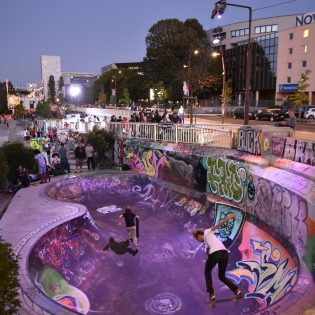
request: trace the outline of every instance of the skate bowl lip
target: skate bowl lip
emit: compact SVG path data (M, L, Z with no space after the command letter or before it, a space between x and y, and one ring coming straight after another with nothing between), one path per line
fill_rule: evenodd
M28 267L29 256L37 242L46 234L54 228L62 224L85 215L89 211L83 204L62 201L55 199L48 195L48 190L59 183L75 180L81 180L88 177L96 177L101 178L105 176L113 176L144 177L151 181L156 181L160 183L163 181L148 176L135 173L115 173L105 174L92 174L52 179L52 183L44 186L34 187L34 191L43 202L49 204L53 207L59 206L64 209L62 214L52 217L44 217L41 224L33 227L19 242L14 245L14 250L21 257L20 266L20 275L21 293L23 304L27 304L28 310L31 308L34 314L43 314L43 310L49 314L62 312L62 314L78 314L78 313L56 302L44 294L35 284L34 279L30 273ZM290 243L279 236L275 233L274 237L284 246L289 245L288 251L297 264L299 278L300 266L300 260L296 252ZM217 201L237 207L233 204L212 196L206 193L201 193L197 192L197 195L205 195L213 202ZM21 202L27 190L23 189L15 197ZM259 226L266 223L260 220L252 214L250 214L254 221L259 223ZM193 193L193 189L180 187L188 194ZM168 188L178 186L173 184L167 183ZM274 304L278 304L285 296L284 296ZM37 207L36 209L39 211L43 208Z

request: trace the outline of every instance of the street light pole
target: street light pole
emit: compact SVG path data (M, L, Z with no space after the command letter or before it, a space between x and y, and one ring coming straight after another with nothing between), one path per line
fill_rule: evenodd
M249 27L248 40L247 49L246 72L246 77L245 96L245 100L244 121L244 125L248 125L249 123L249 119L250 97L250 92L251 70L251 62L252 58L251 45L251 37L252 15L252 9L250 6L238 5L240 4L227 3L226 0L219 0L221 1L216 2L211 16L212 20L218 13L220 15L224 13L226 6L230 6L248 9L249 11Z

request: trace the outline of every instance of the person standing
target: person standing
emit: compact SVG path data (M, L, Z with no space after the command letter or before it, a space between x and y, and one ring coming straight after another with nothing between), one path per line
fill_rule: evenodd
M138 243L136 235L136 224L135 219L139 219L139 216L138 216L132 212L130 208L126 207L125 210L125 212L121 215L119 216L118 221L119 226L121 222L120 223L121 218L124 218L125 220L126 228L128 235L128 241L134 240L133 241L136 249L138 252Z
M184 109L182 105L181 105L178 111L178 115L181 120L181 123L184 123Z
M71 173L70 169L70 165L68 161L67 153L67 149L64 144L65 143L61 142L59 150L60 164L61 172L64 173L66 169L68 173Z
M93 146L92 146L89 142L85 148L85 153L87 160L87 164L89 171L91 168L92 165L92 169L95 170L95 165L94 152L95 154Z
M77 173L79 168L80 168L80 172L82 172L82 166L84 162L85 158L85 150L83 145L81 141L76 148L75 150L76 168L75 173Z
M230 220L236 217L236 213L230 213L226 218L222 220L216 225L211 228L205 229L199 229L193 232L193 236L196 240L200 242L204 242L207 247L208 256L205 267L205 279L206 283L207 291L210 295L210 301L214 302L216 297L215 296L213 287L212 282L212 270L218 263L218 268L219 278L227 287L235 293L237 297L242 297L243 295L239 288L229 279L225 275L228 263L229 252L219 238L215 235L215 231L220 227Z
M44 153L39 151L40 150L35 150L35 160L37 161L38 169L40 176L41 180L40 183L46 183L47 181L47 161Z

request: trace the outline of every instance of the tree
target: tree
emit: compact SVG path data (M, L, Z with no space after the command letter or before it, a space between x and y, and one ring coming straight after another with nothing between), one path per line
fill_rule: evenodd
M1 189L4 185L5 181L6 180L9 168L8 167L8 163L6 159L5 155L2 149L0 147L0 187Z
M0 82L0 114L6 114L10 113L7 102L7 91L6 82ZM11 82L9 80L8 85L8 90L9 94L11 94L15 93L14 87L13 86Z
M17 313L20 306L19 293L19 282L18 277L19 269L18 258L15 254L10 244L4 241L0 235L0 280L0 314L12 315Z
M112 161L113 159L114 144L115 140L114 139L114 135L111 131L107 131L103 129L99 130L101 129L94 128L93 131L88 134L87 141L89 143L92 145L97 153L97 157L96 160L99 166L101 166L105 165L106 160L108 161Z
M48 83L48 93L50 102L54 103L55 101L56 91L55 84L55 80L53 75L50 75Z
M25 148L23 144L19 142L14 142L10 143L6 143L2 146L1 150L5 157L8 167L7 177L10 182L15 182L16 178L16 170L19 165L23 165L29 170L33 170L35 167L34 153L32 149L28 148Z
M298 119L301 120L301 109L302 105L306 105L309 104L309 100L307 92L306 92L309 85L307 81L309 80L309 75L311 74L311 70L306 70L305 72L301 73L300 79L298 82L298 92L291 94L288 98L288 102L292 104L297 107L298 107L299 111L299 115Z
M62 76L60 76L59 80L58 93L59 101L62 105L64 97L63 93L64 81L64 80Z
M160 81L153 86L154 99L157 100L158 104L160 103L164 103L164 101L168 99L168 92L164 85L162 81Z
M125 103L129 105L131 101L130 95L128 90L129 89L125 88L123 90L123 97L119 100L123 103Z
M23 105L21 101L20 104L15 107L14 112L15 115L17 119L21 119L24 118L25 112L24 106Z
M152 80L154 84L161 80L168 91L170 100L181 100L183 95L182 87L184 81L190 82L190 96L197 95L204 93L209 86L204 85L208 82L208 77L212 74L214 65L218 68L219 62L210 60L210 47L207 35L200 24L196 19L189 19L184 22L182 22L177 19L166 19L158 22L151 27L146 38L147 53L144 62L144 73L148 80Z
M36 108L36 112L39 117L46 118L51 118L52 114L50 106L44 101L40 102L38 102Z

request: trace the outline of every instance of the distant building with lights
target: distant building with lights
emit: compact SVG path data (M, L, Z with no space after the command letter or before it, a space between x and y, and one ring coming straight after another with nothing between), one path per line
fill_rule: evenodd
M143 63L141 62L131 62L127 63L113 63L102 67L101 70L101 74L114 69L121 70L125 69L134 70L138 72L140 72L142 71Z
M286 58L289 46L283 49L286 39L280 39L288 32L285 30L291 30L299 27L299 21L304 19L301 14L296 14L292 15L272 17L253 20L251 32L252 36L252 51L251 74L250 90L251 106L268 106L274 104L276 92L281 81L286 82L287 75L281 77L280 82L277 78L284 68L282 60ZM208 30L207 33L209 40L213 49L220 49L220 44L213 44L213 40L217 38L221 38L221 43L224 53L224 58L226 73L226 79L231 85L233 96L232 94L234 104L239 105L244 104L246 79L246 66L248 35L249 34L248 21L221 26L222 30L218 33L217 28ZM310 41L315 42L315 32L310 30ZM306 23L310 25L313 21L310 18L306 18ZM314 51L308 55L314 55ZM278 71L278 66L282 69ZM296 80L293 76L291 80ZM278 45L281 40L281 46ZM310 16L313 16L311 12Z
M86 88L90 87L94 83L97 78L93 73L85 72L62 72L62 76L64 81L64 96L66 97L70 97L70 92L69 94L70 86L73 85L78 85L81 87L82 91Z
M41 69L42 79L43 85L44 95L47 100L48 96L48 87L49 77L52 75L54 78L56 92L58 89L59 85L59 81L61 74L61 57L59 56L54 56L42 55L41 58Z

